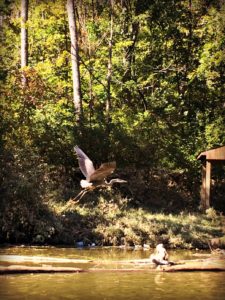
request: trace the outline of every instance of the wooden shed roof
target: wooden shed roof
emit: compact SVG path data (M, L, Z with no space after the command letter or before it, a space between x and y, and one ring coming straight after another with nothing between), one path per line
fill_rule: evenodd
M200 160L225 160L225 146L220 147L215 149L208 150L204 152L202 152L198 155L197 159Z

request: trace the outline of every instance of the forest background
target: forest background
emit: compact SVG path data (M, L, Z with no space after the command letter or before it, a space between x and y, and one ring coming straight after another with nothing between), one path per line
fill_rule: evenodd
M88 0L66 1L62 0L48 1L34 0L26 1L28 12L27 20L22 26L21 1L0 1L1 53L0 78L1 95L0 100L0 184L0 228L0 242L71 244L79 240L99 244L155 244L160 240L168 243L172 247L203 247L209 238L223 235L221 212L225 212L224 195L224 166L216 166L213 171L212 190L213 207L206 216L199 215L200 196L199 192L201 181L200 162L196 160L197 155L204 150L225 145L224 125L225 121L225 1L201 0L148 0ZM73 148L77 143L97 165L105 161L116 160L118 168L115 174L128 181L126 185L117 186L111 191L94 192L84 197L81 203L75 207L64 210L64 205L80 191L79 182L82 177ZM78 94L75 94L71 60L71 35L68 20L68 2L74 6L74 19L76 28L76 54L78 70L77 77ZM22 28L27 31L27 51L24 66L21 62L22 52L21 42Z

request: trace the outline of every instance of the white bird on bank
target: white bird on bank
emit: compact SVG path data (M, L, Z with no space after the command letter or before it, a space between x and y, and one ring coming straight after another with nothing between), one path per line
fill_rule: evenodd
M169 256L163 244L158 244L156 247L155 253L151 254L150 257L151 262L155 263L157 265L170 265L175 263L169 261Z

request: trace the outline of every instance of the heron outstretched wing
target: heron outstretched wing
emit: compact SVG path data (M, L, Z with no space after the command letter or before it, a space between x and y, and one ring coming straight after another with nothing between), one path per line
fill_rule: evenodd
M94 169L93 163L87 155L77 146L75 146L74 149L77 155L78 159L79 166L81 171L88 181L89 180L90 180L91 175L95 172L95 167Z
M109 163L104 163L96 170L95 171L90 177L90 181L102 181L109 175L114 172L114 171L116 167L116 162L107 162Z

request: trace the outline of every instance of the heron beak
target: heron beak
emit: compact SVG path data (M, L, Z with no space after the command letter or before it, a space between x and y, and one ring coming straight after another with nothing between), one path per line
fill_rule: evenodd
M127 181L125 180L121 180L118 182L123 183L127 183Z

